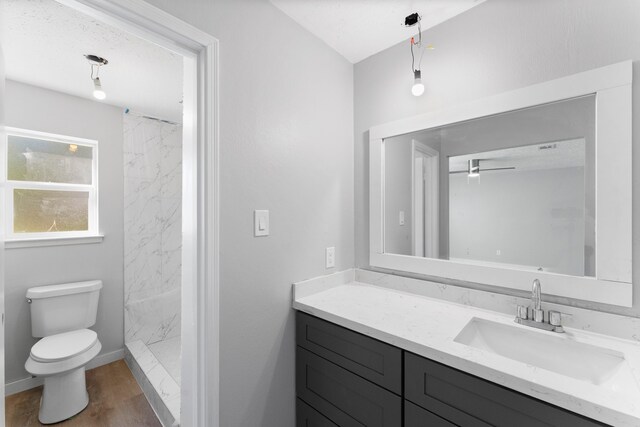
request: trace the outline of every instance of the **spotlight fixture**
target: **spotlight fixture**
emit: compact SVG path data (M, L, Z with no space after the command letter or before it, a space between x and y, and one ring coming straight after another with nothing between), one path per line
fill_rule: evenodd
M101 82L99 77L99 73L100 67L108 64L108 60L104 58L94 55L84 55L90 64L91 68L91 77L94 86L93 95L96 99L100 100L104 100L106 98L106 94L102 88ZM93 76L95 71L95 77Z

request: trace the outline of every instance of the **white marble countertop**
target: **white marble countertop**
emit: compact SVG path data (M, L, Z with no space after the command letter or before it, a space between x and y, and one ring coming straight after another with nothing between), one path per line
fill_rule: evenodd
M516 324L511 316L483 309L357 282L348 274L338 277L320 278L294 285L294 308L433 360L599 421L616 426L640 426L640 345L631 341L567 327L565 335L547 332ZM453 340L473 317L530 330L560 338L607 348L624 354L625 360L611 380L598 385L556 373L456 342Z

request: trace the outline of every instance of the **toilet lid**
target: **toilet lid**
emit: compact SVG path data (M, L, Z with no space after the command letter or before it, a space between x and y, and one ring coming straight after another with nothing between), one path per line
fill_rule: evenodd
M88 329L82 329L69 332L48 336L43 338L34 345L31 350L31 357L35 360L41 362L51 362L64 360L75 356L85 351L94 345L97 340L97 333Z

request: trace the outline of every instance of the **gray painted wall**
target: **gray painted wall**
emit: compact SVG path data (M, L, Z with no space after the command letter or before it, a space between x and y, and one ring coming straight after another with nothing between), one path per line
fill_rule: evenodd
M2 37L0 34L0 99L5 100L5 69L4 58L2 48ZM0 323L0 366L4 366L5 362L5 325ZM0 274L0 314L5 315L5 274ZM0 226L0 273L5 271L4 245L5 232L2 226ZM5 103L0 101L0 126L5 126ZM0 370L0 396L4 396L4 386L6 376L4 370ZM4 212L4 185L0 186L0 212ZM0 414L5 414L4 399L0 403ZM5 177L5 172L4 165L0 165L0 176ZM0 22L3 20L2 12L0 12ZM0 134L0 138L5 138L5 134Z
M412 206L412 145L410 140L395 141L391 144L388 139L385 148L385 231L384 243L385 247L385 252L397 254L411 255L413 253L412 240L413 217ZM404 225L400 224L400 211L404 212Z
M97 321L94 327L102 344L102 354L123 349L123 139L121 110L115 107L12 81L6 81L6 121L9 126L99 140L99 203L100 231L105 235L103 243L48 247L13 249L5 249L6 268L5 272L6 312L5 333L6 383L31 376L23 369L31 348L36 341L31 335L30 311L25 299L26 289L33 286L97 279L103 280L103 288L101 292Z
M244 426L284 427L295 425L295 358L294 319L291 303L291 282L352 267L354 230L353 205L353 65L306 31L266 0L175 1L171 0L150 0L154 4L220 39L220 71L221 257L220 261L221 355L221 426ZM271 236L253 238L253 209L270 209ZM336 268L329 271L324 268L324 251L327 246L336 246Z
M470 179L464 174L450 175L449 186L449 258L462 259L502 264L511 264L533 268L543 267L545 271L584 276L585 232L584 204L585 199L583 167L564 168L520 171L508 170L482 173L480 179Z
M355 230L356 266L368 267L369 228L368 199L368 130L371 126L464 103L495 94L630 59L640 59L640 33L637 29L640 21L640 2L629 0L610 2L603 0L549 0L529 1L490 0L426 32L423 37L437 48L426 53L422 64L422 74L426 89L425 94L418 98L411 96L412 77L407 42L399 44L356 64L354 72L355 144ZM635 275L640 274L640 176L634 176L633 250ZM603 305L599 309L640 317L640 284L634 286L634 306L631 310ZM637 63L634 70L634 105L640 98L640 68ZM634 150L633 161L636 168L640 166L640 150ZM634 128L640 128L640 115L634 114ZM634 132L634 145L640 144L640 133Z

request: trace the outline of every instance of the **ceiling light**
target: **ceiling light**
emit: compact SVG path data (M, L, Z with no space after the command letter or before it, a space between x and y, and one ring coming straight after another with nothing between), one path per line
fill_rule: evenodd
M468 161L468 177L478 177L480 174L480 169L479 162L480 164L480 159L471 159L469 160Z
M104 58L94 55L84 55L90 64L91 68L91 77L94 86L93 95L96 99L100 100L104 100L106 98L106 94L102 87L101 82L99 76L100 67L108 64L108 60ZM93 76L95 71L95 77Z
M101 83L99 77L97 77L93 79L94 85L93 95L96 99L100 100L104 100L106 98L106 94L102 88Z
M413 95L417 97L417 96L421 96L424 92L425 88L421 81L421 71L419 70L414 70L414 83L411 90Z
M420 20L421 22L421 16L417 13L413 13L405 18L404 26L409 27L418 26L418 33L417 37L411 37L410 42L411 46L412 66L412 70L414 74L414 83L411 90L413 95L417 97L422 95L425 90L424 84L421 81L421 63L425 48L433 49L432 45L424 46L422 40L422 34ZM419 53L418 63L416 68L416 54ZM414 53L414 46L420 49Z

